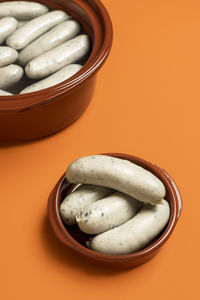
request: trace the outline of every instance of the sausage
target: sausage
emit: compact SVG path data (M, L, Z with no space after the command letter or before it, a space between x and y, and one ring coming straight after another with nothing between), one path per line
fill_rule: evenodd
M115 255L132 253L132 252L140 250L144 247L156 237L162 230L166 225L169 219L170 213L170 208L168 203L166 200L162 200L160 204L153 205L149 204L145 204L143 207L132 219L121 225L98 235L91 239L87 246L96 251L107 254L115 254Z
M0 46L0 68L13 63L17 60L18 56L18 52L15 50L9 47L4 46Z
M59 70L65 66L76 62L85 56L89 50L89 39L87 35L82 34L60 45L55 48L44 53L27 64L25 71L27 76L32 79L38 79L46 77Z
M0 96L5 96L14 95L6 91L0 89Z
M28 22L19 28L8 37L6 41L6 44L11 47L17 50L23 49L26 46L41 35L56 25L70 18L68 14L63 11L58 10L54 10L44 15L38 17Z
M45 34L40 37L34 41L22 50L19 55L19 63L24 66L25 65L30 61L45 52L49 50L54 48L60 44L74 37L78 34L80 30L80 26L79 23L73 20L69 20L59 24Z
M76 223L76 217L77 213L81 212L84 207L89 204L95 201L103 198L108 195L109 195L113 192L111 189L98 186L87 185L83 185L79 187L75 190L75 191L68 195L62 202L60 206L60 214L62 219L64 223L68 225L72 225Z
M32 92L44 89L55 85L69 78L79 71L82 67L81 65L76 64L72 64L65 67L53 74L48 77L29 86L24 89L19 93L22 94L23 94Z
M23 75L23 70L20 66L12 64L11 65L1 68L0 69L0 89L6 89L11 86L18 82L22 77Z
M33 18L37 17L48 12L48 8L46 6L39 3L26 1L8 1L10 2L6 2L0 3L0 18L11 16L18 19L23 20L29 20Z
M17 24L18 24L17 20L12 17L7 17L0 20L0 45L3 44L7 37L17 28Z
M83 157L73 162L68 168L66 172L66 177L69 182L74 183L79 183L92 184L109 187L129 195L136 199L144 202L155 203L159 201L164 198L165 194L165 188L162 182L154 175L148 171L141 167L131 162L126 160L103 155L95 155L93 156Z
M116 192L111 195L101 200L99 200L86 206L85 209L76 216L76 220L79 227L83 232L90 234L97 234L113 228L122 224L133 217L142 206L143 204L142 202L138 201L131 197L125 194L118 192Z

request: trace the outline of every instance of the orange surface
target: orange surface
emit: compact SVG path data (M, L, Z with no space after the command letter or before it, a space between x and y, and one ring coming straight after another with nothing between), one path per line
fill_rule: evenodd
M93 299L97 300L142 299L199 299L199 265L200 242L199 218L200 204L198 192L200 160L200 143L199 136L200 120L199 116L200 104L199 72L200 68L200 1L196 0L133 0L119 1L103 0L113 20L115 37L112 51L108 61L99 74L96 90L93 100L85 114L74 124L65 130L51 137L30 143L0 147L0 180L1 184L0 219L0 263L1 281L0 296L1 300L14 299L57 299ZM116 272L98 268L85 262L59 243L54 237L48 224L46 206L49 193L60 176L72 160L81 156L104 152L123 152L141 157L165 168L173 177L180 189L184 205L183 213L172 236L157 256L149 262L135 269Z

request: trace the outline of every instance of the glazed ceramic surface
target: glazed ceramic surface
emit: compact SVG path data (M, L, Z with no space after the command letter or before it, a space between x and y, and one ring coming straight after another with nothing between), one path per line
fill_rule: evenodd
M50 0L48 1L42 0L37 2L45 4L52 9L61 9L67 12L82 25L83 30L89 35L92 45L90 54L86 62L81 70L71 78L65 81L47 89L23 95L5 96L0 96L0 141L12 142L29 140L49 135L64 128L79 118L89 104L93 95L95 86L96 74L105 61L110 51L112 42L112 25L108 14L105 8L99 0L88 1L84 0Z
M175 227L177 221L180 216L182 209L182 203L180 194L175 183L166 171L155 165L140 158L125 154L110 153L105 155L126 159L146 169L155 175L164 183L166 190L166 195L165 199L169 202L171 211L169 222L165 228L148 246L141 250L131 254L117 255L109 255L96 252L87 248L86 243L90 236L81 232L77 225L69 226L64 225L60 217L59 208L61 201L65 198L67 194L71 193L75 186L67 181L64 174L60 179L49 196L48 205L48 214L50 223L53 230L58 239L67 246L71 248L84 258L96 263L107 266L122 268L134 267L147 261L153 257L160 249L168 239Z

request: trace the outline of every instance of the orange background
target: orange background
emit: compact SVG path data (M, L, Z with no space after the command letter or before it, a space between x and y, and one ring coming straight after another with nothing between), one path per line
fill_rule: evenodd
M89 108L79 120L68 128L52 137L29 143L0 147L0 180L1 184L0 219L0 265L1 279L0 298L5 300L10 299L93 299L98 300L107 299L111 300L126 299L199 299L199 265L200 242L199 218L200 202L198 193L200 160L199 124L200 94L199 82L200 64L200 0L163 0L133 0L119 1L103 0L113 20L114 32L114 41L112 51L107 62L99 74L95 94ZM135 269L115 272L111 270L100 269L84 261L57 241L48 225L46 205L49 193L70 162L81 156L104 152L123 152L141 157L165 168L177 183L182 194L184 209L174 233L157 256L147 263Z

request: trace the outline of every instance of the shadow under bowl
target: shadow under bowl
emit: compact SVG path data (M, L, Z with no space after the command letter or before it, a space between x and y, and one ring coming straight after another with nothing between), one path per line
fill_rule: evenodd
M6 96L0 96L0 142L18 142L30 140L43 137L59 131L78 119L86 109L90 102L95 88L96 74L104 63L110 51L112 43L112 24L109 16L103 4L98 0L89 1L81 0L43 0L37 1L46 5L51 9L57 9L64 10L80 23L84 32L88 34L91 42L91 50L81 70L70 78L56 85L43 90L26 94Z
M50 194L48 202L48 217L52 228L57 238L64 244L72 249L84 258L92 262L105 266L119 268L128 268L137 266L151 259L160 249L168 239L174 229L182 210L182 203L179 191L174 181L165 170L155 165L140 158L131 155L114 153L106 153L106 155L128 160L138 165L151 172L161 180L165 186L166 190L166 195L165 199L170 203L170 218L168 223L162 231L151 243L141 250L130 254L118 255L110 255L99 253L87 248L86 242L91 236L82 232L81 232L77 225L67 226L61 220L59 209L60 204L67 194L71 193L76 185L70 184L66 179L64 174L60 179Z

